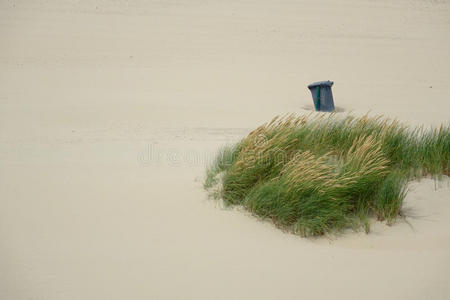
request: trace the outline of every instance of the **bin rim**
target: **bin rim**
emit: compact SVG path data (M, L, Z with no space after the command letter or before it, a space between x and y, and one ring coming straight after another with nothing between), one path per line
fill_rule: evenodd
M309 89L319 86L327 86L331 87L334 83L334 82L327 80L329 81L320 81L312 83L309 85L308 86Z

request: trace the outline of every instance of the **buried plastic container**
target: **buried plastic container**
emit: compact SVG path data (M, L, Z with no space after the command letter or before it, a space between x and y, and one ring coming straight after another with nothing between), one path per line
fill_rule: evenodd
M330 112L335 110L332 92L331 88L334 82L331 81L319 81L321 82L316 82L309 85L308 86L312 94L314 105L316 111L321 111Z

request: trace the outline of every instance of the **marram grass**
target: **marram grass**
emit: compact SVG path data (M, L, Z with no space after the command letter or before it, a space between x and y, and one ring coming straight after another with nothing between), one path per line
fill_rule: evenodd
M323 115L313 118L302 116L275 117L272 121L259 127L235 145L223 148L207 171L205 187L214 197L223 199L226 205L241 205L259 217L272 220L280 228L305 236L314 236L332 232L338 232L348 228L369 230L368 218L372 216L391 224L400 213L408 180L429 174L437 177L450 172L450 126L442 126L438 129L409 128L397 122L378 117L350 117L340 118L332 114L327 117Z

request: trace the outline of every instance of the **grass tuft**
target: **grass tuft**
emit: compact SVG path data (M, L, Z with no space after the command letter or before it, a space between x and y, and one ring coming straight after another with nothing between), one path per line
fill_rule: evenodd
M438 177L444 174L449 175L450 149L450 126L442 126L438 129L425 130L421 127L411 129L395 120L365 116L358 118L351 116L343 118L331 114L316 117L296 116L277 117L259 127L235 145L222 148L213 163L208 169L204 187L227 205L241 205L259 217L270 219L280 228L305 236L314 236L332 232L338 232L348 228L370 230L369 219L372 215L391 224L400 213L408 180L429 174Z

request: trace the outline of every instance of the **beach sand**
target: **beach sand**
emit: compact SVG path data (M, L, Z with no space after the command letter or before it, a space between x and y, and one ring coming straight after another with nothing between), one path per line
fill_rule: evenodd
M306 86L313 81L332 80L335 103L343 114L383 114L411 125L437 126L450 121L450 2L407 0L395 1L270 1L266 0L218 1L183 0L173 1L2 1L0 1L0 299L26 300L99 299L449 299L450 295L450 180L446 176L439 183L428 178L411 183L404 207L405 218L390 227L375 221L370 234L349 232L337 237L306 239L278 230L268 222L262 222L238 209L228 210L208 197L202 186L206 164L221 145L239 140L255 127L280 113L310 113L311 95Z

